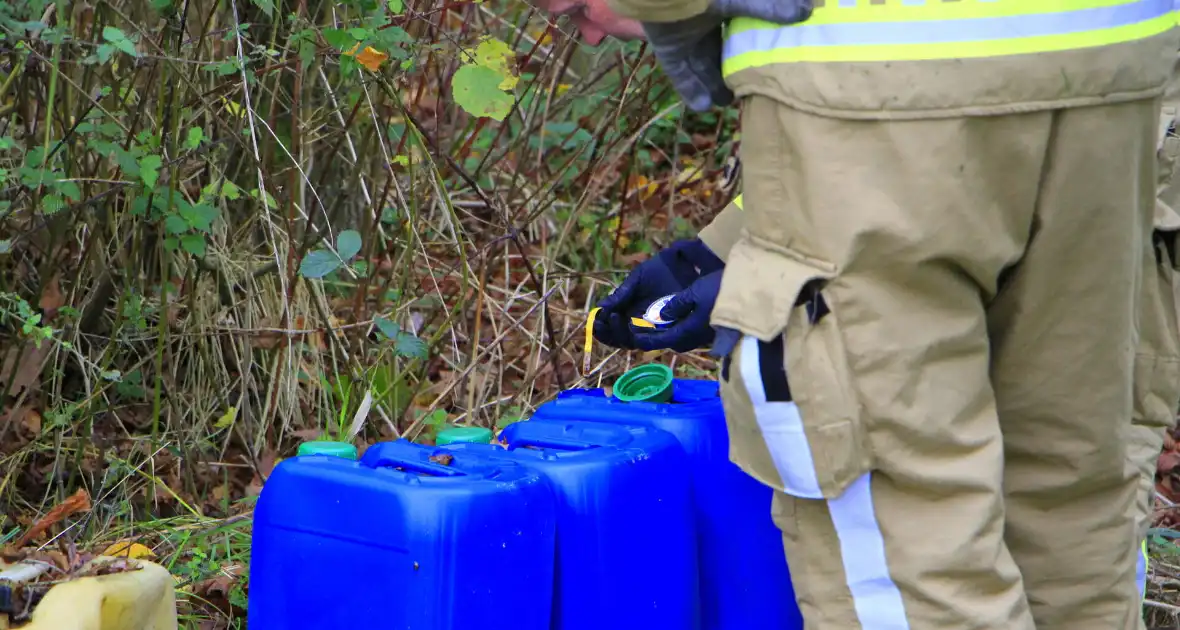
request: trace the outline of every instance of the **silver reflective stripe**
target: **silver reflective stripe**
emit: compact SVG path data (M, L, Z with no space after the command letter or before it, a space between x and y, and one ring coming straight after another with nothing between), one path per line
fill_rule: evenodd
M926 21L819 24L801 24L779 27L750 29L729 35L725 41L723 57L727 59L748 53L799 47L959 43L1069 34L1131 25L1157 18L1174 11L1175 0L1138 0L1124 5L1083 9L1057 13Z
M827 501L834 529L839 541L841 560L861 630L910 630L900 591L890 575L883 538L871 496L871 472L860 477L839 496ZM768 401L760 367L760 346L756 337L744 336L740 343L739 370L753 405L754 413L769 452L788 494L799 498L823 500L815 470L811 451L797 406L792 402Z
M1136 565L1136 580L1141 598L1144 599L1145 595L1147 575L1147 566L1148 560L1145 547L1141 545L1139 552L1137 554L1138 557Z

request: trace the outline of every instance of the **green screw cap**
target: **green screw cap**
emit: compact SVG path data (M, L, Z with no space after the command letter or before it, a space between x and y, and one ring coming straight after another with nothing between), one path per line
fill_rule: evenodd
M493 440L493 432L487 428L466 426L467 427L456 427L439 432L435 444L440 446L457 443L491 443Z
M672 401L672 393L673 375L671 370L668 366L661 364L648 364L633 369L620 376L616 381L613 387L613 397L625 402L644 402L667 403Z
M352 444L346 442L330 441L308 441L300 444L297 452L297 456L317 454L332 456L353 460L357 459L357 448Z

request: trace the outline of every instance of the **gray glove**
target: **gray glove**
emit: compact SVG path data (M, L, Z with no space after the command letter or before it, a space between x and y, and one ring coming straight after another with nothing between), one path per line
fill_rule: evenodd
M723 36L722 27L727 18L748 17L785 25L804 21L810 17L812 10L812 0L714 0L706 12L682 21L661 23L643 22L642 25L654 54L668 77L689 108L695 111L705 111L713 105L725 106L733 102L734 96L723 79L721 69Z

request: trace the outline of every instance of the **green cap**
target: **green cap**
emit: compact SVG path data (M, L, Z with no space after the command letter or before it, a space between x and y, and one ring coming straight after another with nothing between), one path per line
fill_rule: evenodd
M613 388L613 397L625 402L644 402L667 403L672 400L673 373L668 366L661 364L647 364L633 369L620 376L616 381Z
M465 426L447 429L439 432L435 443L439 446L458 443L491 443L493 440L493 434L491 430L483 427Z
M338 457L348 459L357 459L357 448L353 445L346 442L332 441L310 441L301 443L297 452L298 456L318 454Z

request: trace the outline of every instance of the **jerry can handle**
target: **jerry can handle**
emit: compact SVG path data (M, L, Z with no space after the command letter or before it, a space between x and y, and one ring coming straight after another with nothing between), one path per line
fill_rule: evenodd
M421 456L425 449L417 446L411 446L407 448L395 442L371 448L362 459L363 464L371 468L400 468L407 471L422 474L447 477L455 477L467 474L459 468L425 460ZM433 452L451 454L446 451L439 450Z
M558 437L543 437L539 438L517 437L511 437L508 443L511 448L523 447L548 448L571 450L584 450L598 447L602 445L584 440Z

